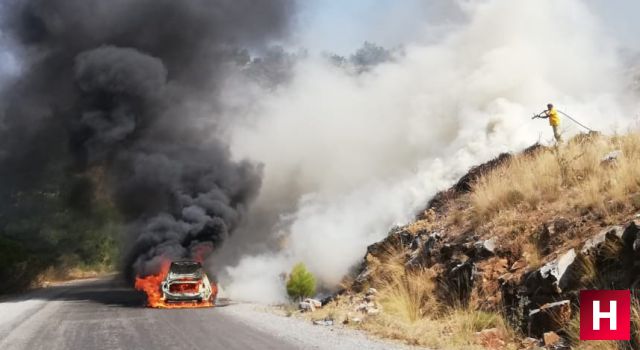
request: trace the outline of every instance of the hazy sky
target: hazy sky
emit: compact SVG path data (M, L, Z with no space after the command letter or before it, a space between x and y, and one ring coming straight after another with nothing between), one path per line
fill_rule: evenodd
M447 25L461 17L454 1L448 0L352 0L348 1L330 0L321 0L311 1L299 0L299 14L296 18L294 27L296 32L294 36L300 42L314 50L327 50L343 54L350 54L365 41L370 41L386 47L391 47L415 41L423 41L433 34L426 31L426 26Z
M459 22L463 17L456 4L470 2L469 0L353 0L346 1L337 0L299 0L299 13L295 22L295 38L306 47L320 51L326 50L344 54L350 54L366 40L388 47L415 42L421 42L439 35L438 29ZM606 30L629 47L640 49L640 40L638 36L640 25L636 18L640 12L640 0L583 0L593 9L594 15L602 19Z
M298 0L298 14L294 19L292 34L296 46L303 46L312 51L330 51L345 55L352 53L367 40L386 47L391 47L414 42L424 42L440 36L443 30L460 21L464 17L456 4L460 2L469 2L469 0ZM638 36L640 25L636 18L640 12L640 0L582 0L590 5L596 16L602 19L605 29L611 33L611 37L617 39L628 47L636 50L640 50L640 40ZM16 65L7 52L7 46L0 31L0 79L15 69ZM3 6L0 1L0 17Z
M587 1L594 10L594 13L603 20L608 31L609 31L622 42L631 48L636 49L640 49L640 21L637 20L640 13L640 1L634 0L589 0Z

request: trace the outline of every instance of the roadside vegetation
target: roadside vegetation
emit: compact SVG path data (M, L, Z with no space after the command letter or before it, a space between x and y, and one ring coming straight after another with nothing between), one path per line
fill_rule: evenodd
M32 287L36 287L50 281L87 277L112 271L118 262L118 253L119 215L107 197L93 194L102 190L99 186L99 176L92 174L67 177L54 172L39 186L9 193L0 215L0 277L3 287L1 293L13 292Z
M286 285L287 292L290 298L293 300L299 301L305 298L314 296L316 293L316 279L307 269L303 263L298 263L293 267Z

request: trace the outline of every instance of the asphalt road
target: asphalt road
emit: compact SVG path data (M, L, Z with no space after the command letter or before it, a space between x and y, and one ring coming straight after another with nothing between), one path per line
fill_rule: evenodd
M105 279L70 283L45 289L26 295L19 299L11 299L0 302L0 349L58 350L67 349L207 349L296 349L300 347L277 336L249 326L240 319L224 312L224 308L231 308L235 306L201 309L182 309L160 310L143 307L144 296L115 280Z

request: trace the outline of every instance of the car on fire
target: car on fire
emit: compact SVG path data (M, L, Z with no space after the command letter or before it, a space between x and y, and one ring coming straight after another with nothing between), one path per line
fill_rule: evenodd
M189 260L173 261L165 278L161 284L161 288L164 301L168 303L177 302L185 302L214 303L217 292L215 285L213 287L202 267L200 262Z

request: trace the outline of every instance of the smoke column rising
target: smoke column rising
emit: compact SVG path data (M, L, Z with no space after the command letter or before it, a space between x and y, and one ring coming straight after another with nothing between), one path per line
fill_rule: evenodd
M222 280L227 293L236 298L281 302L286 296L279 275L290 270L294 263L302 260L327 288L335 287L341 279L364 255L367 245L383 238L391 226L408 222L434 193L449 186L470 167L506 151L516 151L539 141L548 142L552 137L547 123L530 121L531 114L541 110L550 101L594 128L607 132L627 128L638 109L628 88L629 81L616 47L605 31L606 26L583 1L535 1L489 0L457 3L465 19L431 44L409 43L395 61L379 65L370 72L358 75L336 66L321 57L311 56L297 64L292 82L276 90L252 95L253 108L248 109L245 118L256 122L239 125L231 134L231 147L235 156L262 160L265 164L263 189L253 210L258 211L278 203L289 212L278 214L272 233L282 244L268 253L247 254L227 270ZM563 125L568 135L579 131L566 120ZM226 91L237 98L242 91Z
M231 161L228 147L216 137L219 128L218 79L226 65L235 64L243 47L258 48L284 34L289 14L290 1L158 0L14 0L3 4L3 33L7 34L21 72L1 96L0 105L5 111L0 140L3 189L29 187L47 166L61 164L69 157L77 174L97 167L105 171L112 198L127 223L124 245L126 253L125 269L128 275L156 273L160 259L192 257L216 247L234 230L260 188L261 167L245 161ZM54 154L51 149L69 150Z

